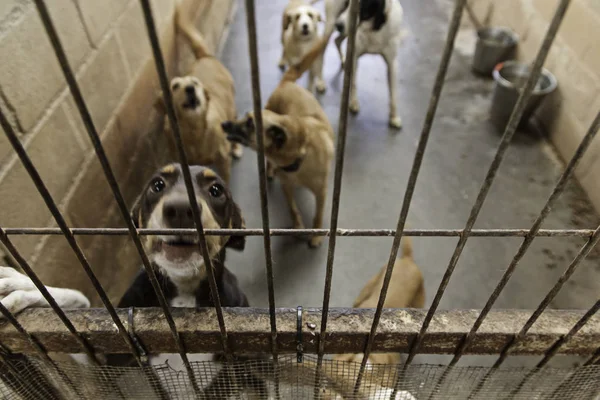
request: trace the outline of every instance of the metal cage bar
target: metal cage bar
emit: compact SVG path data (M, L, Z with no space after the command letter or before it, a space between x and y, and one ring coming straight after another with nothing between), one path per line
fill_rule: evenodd
M141 242L135 232L135 227L124 199L122 195L115 177L88 109L68 60L60 39L50 16L44 0L35 0L36 8L53 48L69 88L102 168L106 179L110 186L125 221L128 226L129 233L133 240L141 256L144 267L151 268L148 258L145 253ZM65 221L40 178L33 179L37 187L65 237L69 243L90 279L103 304L109 312L122 337L128 345L138 365L142 367L146 364L140 356L140 352L133 339L118 316L104 289L92 270L90 265Z
M544 356L533 369L530 370L521 381L510 393L508 397L510 399L514 397L533 376L542 371L542 368L546 366L551 359L555 356L564 344L571 340L572 337L587 324L590 319L600 310L600 299L595 302L595 303L576 323L569 331L568 333L560 338L546 351ZM560 385L556 390L559 391Z
M464 350L470 343L472 336L479 328L515 270L519 262L525 254L535 237L534 235L550 212L555 202L562 193L567 183L573 174L577 166L594 138L600 127L600 114L599 112L590 127L558 181L554 189L543 208L531 227L530 234L526 236L514 257L483 308L480 315L474 324L470 332L458 348L455 355L449 365L455 365L461 357ZM533 315L531 325L548 305L551 299L546 302L543 302ZM555 286L556 290L553 295L552 290L549 294L553 297L562 285L560 278ZM583 260L586 257L580 257L579 261ZM591 237L590 242L596 244ZM588 249L591 251L593 245ZM573 269L579 264L577 262Z
M329 309L337 235L337 231L342 184L342 180L344 161L350 96L354 66L356 34L358 23L359 0L350 0L349 5L349 25L346 61L344 68L343 86L340 101L340 107L335 159L334 180L334 185L331 211L327 258L321 321L319 335L317 336L318 348L317 352L318 356L315 376L314 395L316 399L320 398L319 391L322 365L325 348ZM325 32L326 36L330 32Z
M272 347L271 351L275 367L275 382L276 398L280 399L278 368L277 335L277 327L275 311L275 299L273 265L271 249L271 241L267 191L264 144L264 135L261 106L260 73L258 57L257 35L255 9L255 4L254 0L245 0L248 35L248 42L253 101L254 119L256 124L257 140L257 161L259 180L262 226L262 231L268 292L269 313Z
M339 237L394 237L397 231L393 229L349 229L339 228L333 231L329 229L280 229L269 229L269 236L305 236L309 235L328 236L333 232ZM465 229L405 229L402 236L423 237L456 237L464 234ZM474 229L468 234L472 237L525 237L530 233L530 229ZM537 237L591 237L594 233L595 229L539 229L535 235ZM125 236L129 234L128 228L70 228L71 232L75 235ZM263 236L264 229L204 229L205 235L224 236ZM62 235L62 231L58 228L7 228L3 229L7 235ZM136 229L139 236L153 235L187 235L196 234L196 229Z
M211 296L217 315L221 336L221 345L228 362L232 360L227 341L227 334L211 259L210 258L201 220L201 214L194 191L189 165L182 140L170 90L164 60L160 46L149 0L140 0L148 35L165 104L167 116L172 130L180 160L185 184L192 211L194 223L199 237L199 249L204 259L204 263L208 278ZM173 329L188 376L196 393L200 392L194 377L193 371L185 351L184 343L179 335L178 335L173 321ZM168 306L165 301L164 308L168 313Z
M493 160L489 168L476 200L472 208L463 233L460 237L445 273L439 286L425 322L420 333L415 340L405 364L409 366L423 340L423 335L435 313L448 284L472 229L482 207L502 161L505 153L516 130L526 106L540 75L545 60L569 4L571 0L562 0L557 8L534 62L524 88L520 94L509 120Z
M354 389L355 394L359 391L366 364L373 345L373 339L376 333L392 274L413 195L417 180L437 109L445 78L453 51L454 41L457 34L466 0L456 0L454 9L449 26L444 48L436 76L423 126L417 147L405 193L390 254L388 261L376 312L373 319L371 331L367 342ZM395 396L395 391L391 396Z
M327 341L327 354L359 353L363 350L369 335L375 309L330 308ZM241 353L269 353L271 349L271 333L268 310L263 308L224 308L224 315L236 329L228 333L231 346ZM186 309L174 308L172 312L181 335L191 353L212 353L221 351L219 326L214 308ZM453 354L457 345L469 331L480 310L440 310L431 324L420 352L424 354ZM373 344L373 352L407 352L427 313L425 309L384 309L380 320L387 330L376 333ZM586 310L547 310L514 350L514 355L540 355L570 330L575 323L585 314ZM468 354L497 354L520 329L533 310L491 310L485 325L478 331L472 344L467 350ZM19 321L24 328L39 339L47 350L68 353L80 351L75 338L65 335L61 321L47 307L24 310L19 316ZM96 328L86 334L96 349L111 353L125 353L129 350L112 325L105 309L64 310L79 330L93 323ZM177 345L171 340L169 327L158 308L138 308L133 316L136 333L150 354L177 352ZM280 354L297 354L297 308L277 308L276 313L278 332L278 350ZM600 342L600 319L595 318L587 323L587 327L559 349L561 354L589 355L596 351ZM319 350L315 339L322 312L321 308L304 308L303 313L303 326L315 325L315 329L306 328L302 340L304 352L314 354ZM16 353L33 353L30 344L10 326L0 324L0 338ZM117 312L124 319L129 310L121 309Z

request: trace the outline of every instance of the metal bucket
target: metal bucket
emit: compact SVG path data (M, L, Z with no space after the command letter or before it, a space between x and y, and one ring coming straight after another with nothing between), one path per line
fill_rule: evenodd
M517 102L519 96L526 83L529 73L529 65L515 61L508 61L497 65L493 72L493 76L495 83L492 99L491 112L491 120L499 129L504 130L511 116L513 109ZM526 122L531 116L545 97L556 89L557 85L557 79L548 71L542 68L542 72L531 96L526 106L521 119L519 123Z
M518 37L514 32L507 28L499 27L488 27L477 30L478 38L474 55L473 60L472 68L475 72L483 75L490 76L496 65L501 62L511 59L518 41Z

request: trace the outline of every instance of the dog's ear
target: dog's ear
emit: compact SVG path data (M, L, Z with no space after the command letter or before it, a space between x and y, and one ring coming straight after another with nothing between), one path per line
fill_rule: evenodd
M288 28L292 21L293 16L289 12L284 15L283 32L287 31Z
M153 105L155 110L160 113L162 114L166 113L166 107L162 91L159 91Z
M238 205L233 202L233 209L230 221L230 229L246 229L245 222L240 209ZM225 246L241 251L245 249L246 237L244 236L230 236Z
M286 141L287 140L287 136L283 128L276 126L272 126L268 128L267 127L266 133L268 134L276 148L278 149L282 148Z

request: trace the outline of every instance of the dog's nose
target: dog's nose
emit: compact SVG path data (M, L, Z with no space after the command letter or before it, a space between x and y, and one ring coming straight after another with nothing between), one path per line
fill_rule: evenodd
M186 85L185 92L188 94L195 94L195 89L193 85L188 85L187 87Z
M233 123L230 121L224 121L226 122L222 122L221 126L224 132L231 132L233 129Z
M179 229L188 228L194 228L194 223L191 205L186 199L173 199L165 202L163 206L163 217L169 228ZM201 207L200 203L198 207Z
M302 28L305 32L306 31L308 30L308 24L304 23L302 26Z
M336 28L338 32L343 33L344 33L344 27L345 29L344 23L340 22L337 22L335 25Z

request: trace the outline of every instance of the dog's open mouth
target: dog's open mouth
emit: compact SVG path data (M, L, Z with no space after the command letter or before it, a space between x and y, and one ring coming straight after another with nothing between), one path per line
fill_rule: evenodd
M166 258L173 261L180 260L187 260L195 253L200 254L200 251L197 239L192 237L175 237L164 240L159 240L155 242L155 250L164 252Z
M185 109L190 109L194 110L195 109L200 105L200 101L199 100L195 95L192 95L187 97L185 102L181 106Z

